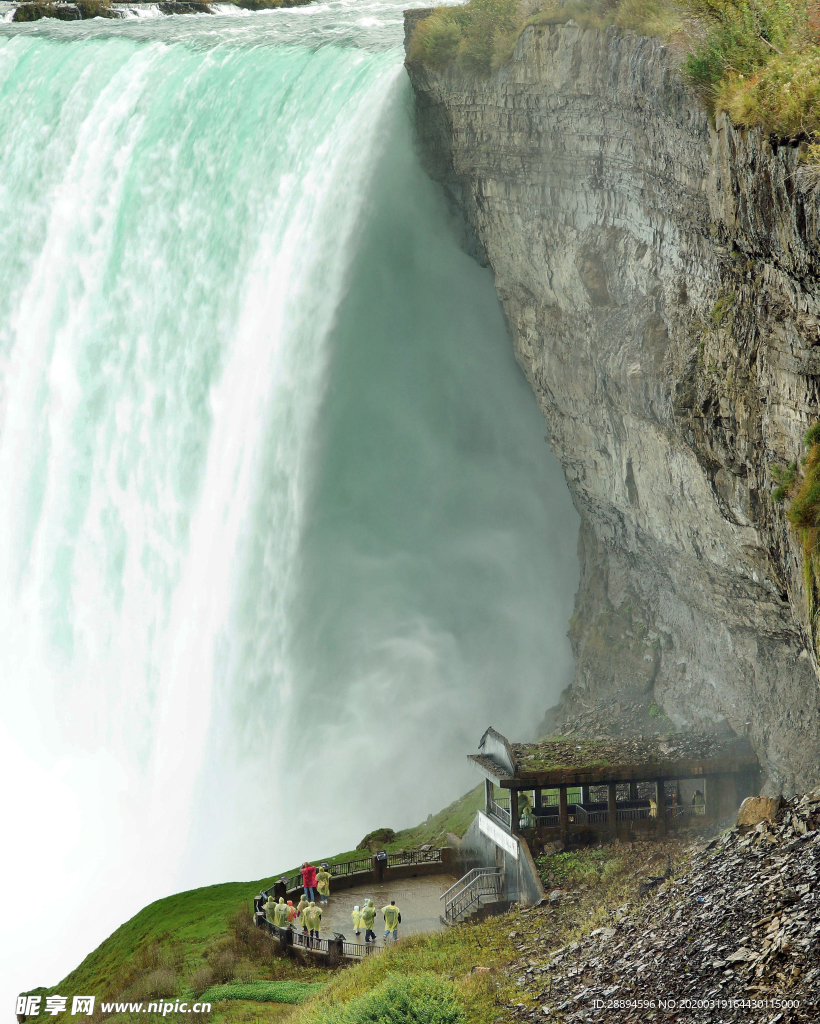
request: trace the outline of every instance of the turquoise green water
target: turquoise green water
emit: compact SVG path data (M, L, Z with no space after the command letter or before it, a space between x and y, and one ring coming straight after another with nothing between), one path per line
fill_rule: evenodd
M28 821L35 809L58 841L14 857L21 917L42 878L64 893L64 918L44 945L35 932L7 955L16 987L54 979L132 910L165 891L228 878L260 877L300 859L351 847L372 827L410 825L475 784L464 760L487 724L526 737L568 680L571 661L565 634L574 592L576 519L534 400L514 361L490 275L461 252L444 203L413 154L409 89L401 64L401 6L350 1L287 12L0 28L0 605L5 628L0 647L0 676L4 680L3 769L22 780L8 799L10 820Z

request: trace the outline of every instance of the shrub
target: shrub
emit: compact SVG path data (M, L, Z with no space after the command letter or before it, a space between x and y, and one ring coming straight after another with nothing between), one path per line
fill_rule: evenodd
M711 319L714 325L719 328L729 314L735 303L735 293L731 292L723 295L716 301L711 312Z
M804 575L811 622L816 633L818 602L818 582L820 578L820 553L817 548L820 535L820 421L807 431L804 438L808 451L802 462L802 479L787 514L792 527L797 531L802 543L804 558Z
M428 66L441 69L454 59L462 38L461 28L453 18L444 16L442 11L441 16L437 14L429 17L420 22L413 35L409 52L410 59L420 59Z
M771 468L771 473L778 486L772 492L773 500L778 503L782 502L788 495L796 478L797 472L797 462L793 462L784 469L774 464Z
M209 958L209 962L212 974L214 984L223 984L233 980L238 962L238 958L235 952L228 948L221 948L212 953Z
M137 980L131 988L130 993L132 999L144 1001L175 996L178 990L178 979L176 974L167 968L159 968Z
M231 924L234 936L233 948L238 957L244 956L253 961L262 962L268 962L274 957L281 956L279 944L267 931L255 925L249 911L243 908L237 911L231 920Z
M735 124L747 127L758 127L782 137L816 133L820 125L818 112L820 63L820 25L818 4L789 0L688 0L707 25L706 37L688 58L684 67L688 77L700 90L709 107L716 112L725 111Z
M213 972L211 968L207 966L203 966L196 971L189 979L189 987L194 997L198 999L213 983Z
M761 126L781 136L811 135L820 131L820 50L813 52L774 57L763 70L747 82L736 77L723 82L717 91L716 109L726 111L734 123L745 126Z
M431 973L413 975L392 975L372 990L353 999L344 1006L323 1010L322 1024L462 1024L464 1016L452 983Z
M519 8L518 0L471 0L467 4L458 7L440 8L417 24L408 51L410 61L419 60L431 67L443 68L455 60L461 69L471 73L487 74L509 58L525 19Z

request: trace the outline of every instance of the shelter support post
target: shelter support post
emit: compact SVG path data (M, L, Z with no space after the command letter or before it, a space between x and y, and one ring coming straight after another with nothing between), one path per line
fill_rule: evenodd
M510 789L510 831L516 835L519 831L519 791L515 789Z
M617 784L611 781L607 787L607 823L610 834L614 838L617 833Z
M637 781L630 781L629 786L629 801L637 801L639 797L638 794L638 785Z
M485 778L484 782L485 794L485 812L489 815L491 812L494 800L494 787L492 781Z
M588 785L581 785L581 803L586 804L590 802L590 794Z
M558 807L559 813L559 827L561 840L564 841L566 838L568 830L568 813L567 790L567 785L561 784L558 789L558 793L559 803Z

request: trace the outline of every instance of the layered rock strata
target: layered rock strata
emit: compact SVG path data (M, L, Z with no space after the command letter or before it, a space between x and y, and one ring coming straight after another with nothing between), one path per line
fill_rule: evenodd
M554 726L594 704L638 701L676 728L727 731L749 736L772 789L792 793L817 782L820 771L820 687L802 550L773 494L775 467L801 460L804 431L817 420L820 379L820 203L798 149L734 130L722 117L713 128L701 101L677 74L675 58L661 42L617 31L585 30L570 24L524 30L510 62L487 80L464 75L454 65L442 72L409 62L420 144L430 173L444 185L467 219L479 257L492 268L518 360L537 395L581 521L579 544L581 583L569 632L576 659L576 678L552 716Z

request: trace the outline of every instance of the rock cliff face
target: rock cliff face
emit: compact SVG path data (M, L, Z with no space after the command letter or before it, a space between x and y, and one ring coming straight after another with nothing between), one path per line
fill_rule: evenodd
M661 42L616 31L583 30L572 24L524 31L511 62L487 80L410 64L420 142L430 171L452 195L472 228L479 256L491 266L520 363L536 393L582 523L579 544L581 583L569 632L576 657L576 679L551 717L558 725L589 704L655 700L676 727L732 731L751 739L768 779L767 789L793 793L820 777L820 685L800 544L772 496L772 467L801 460L804 431L817 420L820 382L820 202L794 147L774 147L761 136L735 131L724 119L713 129L699 100L676 74L674 59Z

